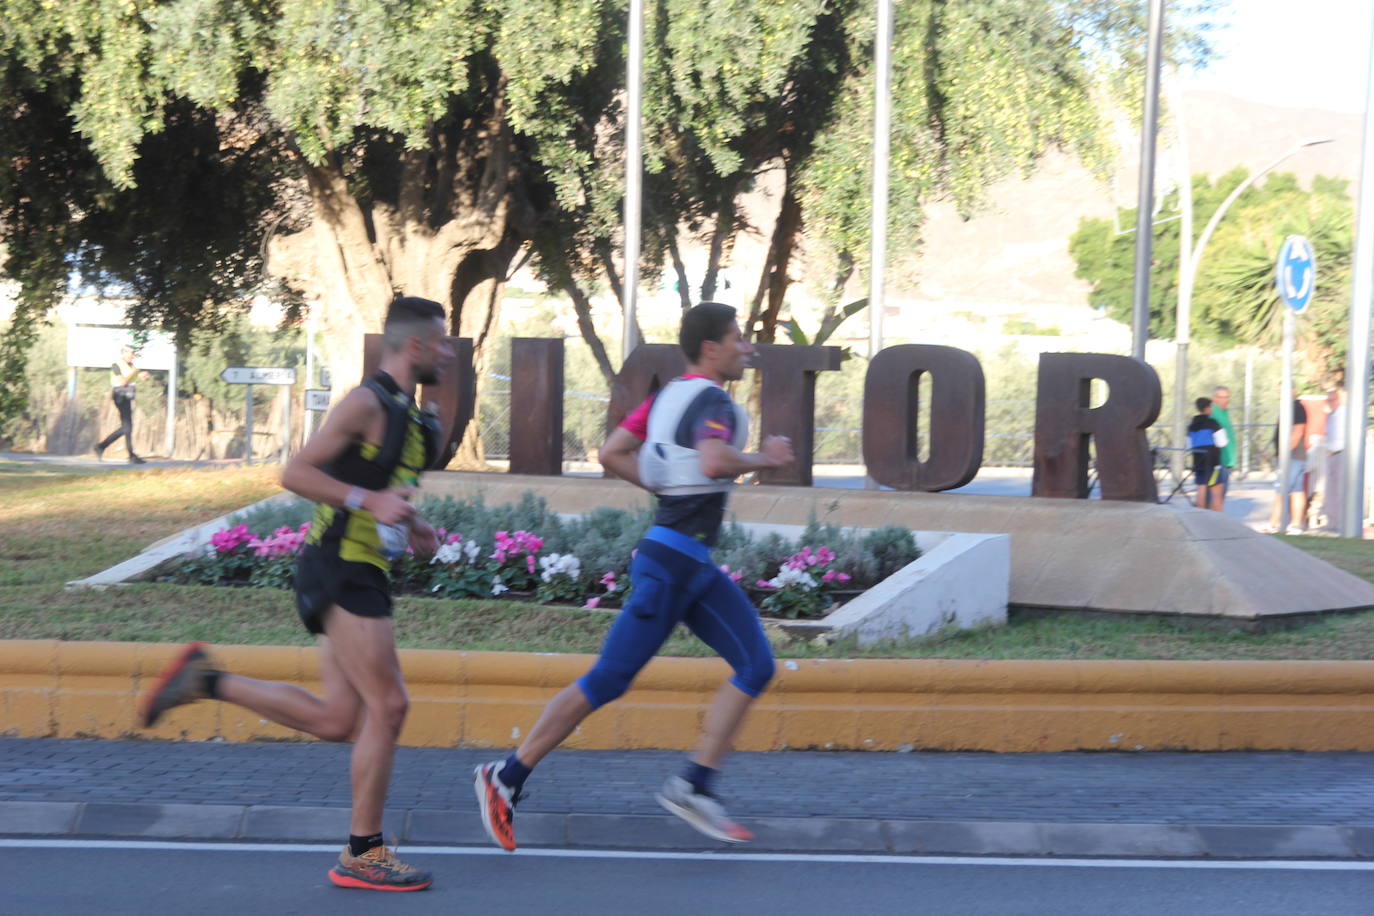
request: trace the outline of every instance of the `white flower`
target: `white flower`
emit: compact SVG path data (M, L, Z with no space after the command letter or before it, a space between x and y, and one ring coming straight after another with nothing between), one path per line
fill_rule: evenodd
M547 582L558 575L565 575L573 579L579 578L581 574L580 560L573 554L548 554L540 558L539 562L542 569L541 580Z
M507 586L501 581L499 577L494 577L492 583L491 594L494 596L498 596L504 592L509 590Z
M462 549L469 563L471 563L475 561L480 551L480 548L475 540L468 540L462 543Z
M784 565L779 571L778 575L767 583L775 589L781 589L793 585L798 586L804 590L809 591L815 588L817 584L814 578L803 569L795 569Z
M460 562L463 557L463 551L461 543L446 543L437 549L430 563L454 564Z

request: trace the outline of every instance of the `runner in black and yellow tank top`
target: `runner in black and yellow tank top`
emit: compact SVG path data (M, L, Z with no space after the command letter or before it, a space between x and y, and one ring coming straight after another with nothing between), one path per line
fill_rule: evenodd
M186 647L174 658L142 705L144 725L151 726L167 709L205 697L238 704L265 718L329 741L355 740L351 761L353 801L349 840L328 878L338 886L393 891L423 890L432 882L429 874L401 862L382 840L382 815L396 744L409 705L395 649L389 577L390 559L410 546L423 555L438 548L435 533L409 503L422 471L433 463L439 452L434 422L417 408L413 396L419 385L438 382L442 362L452 359L442 306L429 300L403 296L391 302L384 329L385 351L379 372L345 396L283 474L284 487L319 504L295 577L298 609L306 628L319 636L318 661L324 696L320 698L292 685L267 683L216 669L199 642Z

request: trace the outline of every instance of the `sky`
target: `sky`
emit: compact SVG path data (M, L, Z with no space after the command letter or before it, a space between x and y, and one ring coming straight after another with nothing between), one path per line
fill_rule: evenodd
M1213 37L1219 53L1207 69L1197 73L1184 83L1191 89L1213 91L1279 106L1362 113L1365 109L1374 0L1231 0L1229 7L1217 16Z

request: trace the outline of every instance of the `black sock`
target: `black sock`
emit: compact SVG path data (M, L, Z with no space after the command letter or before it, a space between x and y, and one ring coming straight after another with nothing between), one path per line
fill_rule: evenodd
M204 681L204 688L208 697L212 699L218 699L218 685L221 674L220 670L210 669L205 672Z
M521 763L513 752L507 759L497 775L501 782L517 793L522 789L523 785L531 772L530 768Z
M686 768L683 772L682 778L691 784L695 793L707 795L711 794L711 784L718 772L717 770L689 760Z
M373 848L384 845L384 838L382 833L377 833L373 835L367 836L349 835L349 841L350 851L353 856L359 856Z

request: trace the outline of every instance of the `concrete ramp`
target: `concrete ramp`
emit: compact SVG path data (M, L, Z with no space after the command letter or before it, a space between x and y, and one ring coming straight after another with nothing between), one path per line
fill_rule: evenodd
M1010 534L1011 538L1011 607L1176 615L1219 619L1251 628L1271 625L1299 615L1374 608L1374 585L1220 514L1185 506L1081 500L742 485L731 498L731 513L738 521L804 525L810 516L842 526L875 527L892 523L918 530ZM489 504L515 501L527 490L544 497L554 511L580 513L602 506L629 508L648 505L648 495L621 481L582 477L548 477L448 471L425 475L424 492L461 498L482 495Z

